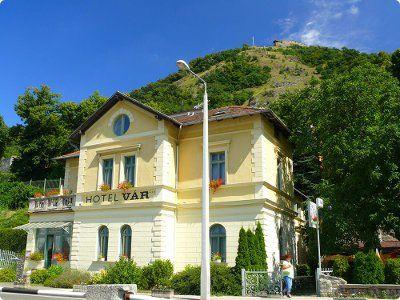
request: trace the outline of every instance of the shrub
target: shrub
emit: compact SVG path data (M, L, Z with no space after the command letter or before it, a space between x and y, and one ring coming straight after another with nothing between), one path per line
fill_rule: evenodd
M14 269L10 269L6 268L7 269L0 269L0 282L11 282L15 281L16 277L16 271Z
M211 264L211 293L219 295L239 295L241 288L235 279L234 270L225 264ZM174 275L171 281L171 286L177 294L196 295L200 295L200 286L201 268L198 266L193 266L187 265L184 270Z
M21 252L25 249L26 245L26 238L27 234L26 232L22 230L8 229L0 229L0 249L13 251L17 253Z
M176 273L173 277L171 281L171 286L174 290L174 292L178 294L189 295L200 295L200 288L201 268L198 266L193 266L187 265L183 271Z
M297 273L295 274L298 276L310 276L311 274L311 269L309 265L307 264L300 264L296 266Z
M39 269L41 270L36 270L31 273L30 278L30 282L33 284L43 284L49 277L48 270L46 269Z
M43 260L44 256L43 258L43 253L41 252L34 252L29 255L29 260L35 261L39 261Z
M4 211L1 213L0 224L0 229L10 229L20 225L27 224L29 221L29 216L26 208L22 209L21 209L14 211Z
M396 258L398 259L389 259L386 261L385 268L385 283L390 284L400 284L400 258Z
M347 257L342 256L338 256L340 257L335 258L333 264L333 276L335 276L343 278L347 280L348 278L350 267Z
M138 284L138 288L142 288L142 270L137 266L135 262L130 259L120 258L120 260L113 265L107 268L99 283L108 284L129 284L133 283Z
M225 264L216 264L212 263L211 266L211 290L212 294L217 295L240 295L241 290L241 286L237 282L233 273L233 268L231 268Z
M143 284L145 289L151 289L155 287L159 288L162 287L168 286L171 278L173 274L173 265L170 260L159 260L161 259L155 261L147 266L143 268Z
M64 270L61 266L57 265L53 265L51 266L46 270L48 270L48 274L50 278L54 278L62 274Z
M385 279L384 274L384 266L380 258L372 251L371 251L366 254L361 252L359 252L355 255L353 273L353 282L363 284L379 284L383 283Z
M52 278L48 278L45 282L44 285L56 288L72 288L74 284L75 285L85 284L89 284L92 282L92 278L89 272L80 270L72 269L68 269L56 277Z

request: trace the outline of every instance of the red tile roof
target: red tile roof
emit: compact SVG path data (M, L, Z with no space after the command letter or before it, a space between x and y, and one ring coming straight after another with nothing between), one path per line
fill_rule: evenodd
M263 112L265 110L256 108L244 106L228 106L209 110L209 121L213 121L220 120L228 118L233 118L242 116L258 114ZM184 125L190 125L198 123L202 123L203 119L203 110L195 110L181 113L172 114L170 117L176 120Z

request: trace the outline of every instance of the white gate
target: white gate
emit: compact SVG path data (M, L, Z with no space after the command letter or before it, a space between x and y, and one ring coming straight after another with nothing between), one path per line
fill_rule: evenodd
M260 271L247 271L243 268L241 272L242 276L242 296L257 296L278 295L282 293L282 278L281 274L276 272Z

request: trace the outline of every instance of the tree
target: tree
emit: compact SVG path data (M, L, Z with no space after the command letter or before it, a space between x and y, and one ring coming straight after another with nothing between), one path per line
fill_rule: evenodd
M240 274L241 269L248 269L250 265L250 256L248 244L248 240L246 232L244 228L242 227L239 232L239 236L238 245L237 255L235 261L235 268L238 274L239 272Z
M86 120L98 109L107 101L107 98L101 96L99 92L95 91L94 93L87 98L81 101L79 104L75 102L65 102L60 104L59 108L62 119L68 129L72 131L79 127Z
M13 162L12 169L21 180L40 179L51 177L63 177L63 167L57 162L52 159L70 149L68 142L69 129L65 127L60 114L58 110L60 102L60 95L52 92L49 87L43 85L39 88L28 88L23 95L19 96L15 109L17 113L24 123L24 129L22 134L20 143L22 144L20 156Z
M254 234L251 229L248 229L246 233L247 237L248 245L248 250L250 258L249 257L250 263L251 270L252 269L258 269L258 245Z
M295 166L305 180L302 182L311 196L320 196L326 199L325 207L322 211L321 233L330 238L324 239L323 251L335 252L347 250L362 240L368 249L378 246L378 229L383 228L388 231L394 230L396 237L400 237L400 207L398 199L400 191L400 85L384 68L366 62L342 72L333 74L328 78L322 80L319 86L315 85L293 95L287 95L273 106L281 117L289 124L296 135L292 140L296 143L296 158L303 157Z
M392 54L391 58L392 66L392 70L391 70L394 77L396 77L399 81L400 79L400 49L398 49Z
M257 222L257 224L255 232L255 237L257 248L257 266L261 269L266 269L268 268L267 261L266 247L265 242L264 235L260 222Z
M8 128L5 123L2 116L0 116L0 158L4 157L2 156L4 155L8 140Z

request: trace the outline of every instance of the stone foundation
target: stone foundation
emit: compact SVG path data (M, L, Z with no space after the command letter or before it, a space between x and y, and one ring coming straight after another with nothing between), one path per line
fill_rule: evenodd
M380 298L391 297L396 298L400 297L400 285L384 284L345 284L339 286L339 295L345 297L364 296L368 296L376 298Z
M120 300L124 299L125 292L129 291L134 294L138 293L137 292L137 284L100 284L96 285L76 285L72 288L74 292L82 292L86 293L86 299L91 300L105 299L114 300Z
M340 286L345 285L347 283L344 279L337 277L326 275L320 275L319 282L320 297L331 297L338 296L339 294L339 290Z

